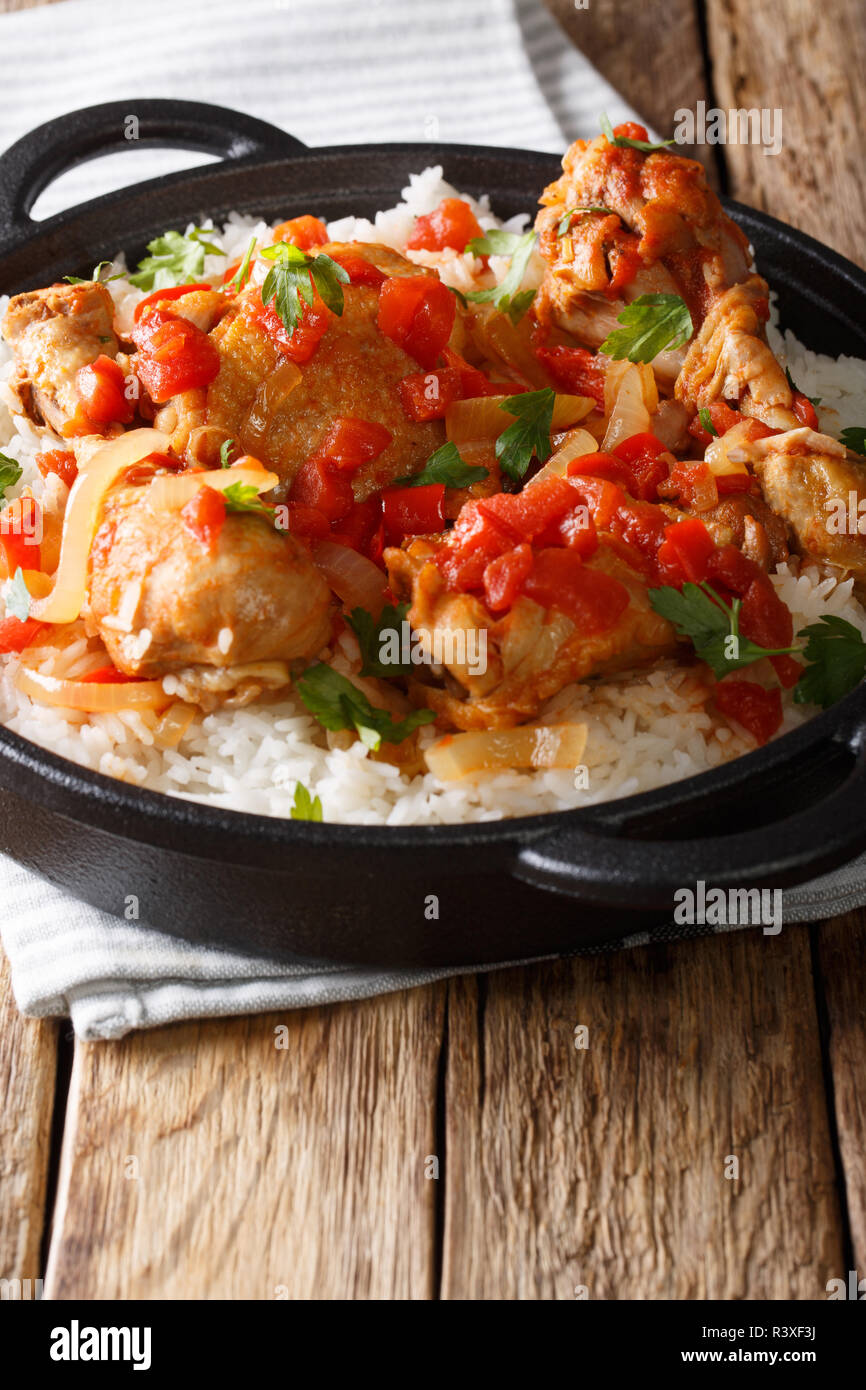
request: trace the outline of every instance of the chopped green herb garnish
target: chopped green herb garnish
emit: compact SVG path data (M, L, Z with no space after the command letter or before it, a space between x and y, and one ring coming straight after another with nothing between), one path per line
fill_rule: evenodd
M824 614L819 621L800 630L797 636L808 640L802 654L810 664L799 679L794 692L795 702L815 704L825 708L833 704L858 685L866 673L866 645L860 632L853 624L837 616Z
M103 276L102 272L105 267L109 267L114 263L104 259L95 266L91 277L64 276L64 280L71 284L101 283L105 284L118 279L123 278L123 272L119 272L108 276Z
M12 580L7 583L4 594L7 613L23 622L27 620L30 614L31 596L26 584L22 570L19 565Z
M246 513L260 515L273 523L274 508L268 506L261 500L255 487L251 484L237 482L222 491L222 495L225 502L227 512L238 513Z
M701 426L706 432L715 437L719 437L716 429L712 421L708 407L702 407L699 412L699 418Z
M468 301L465 294L460 290L453 286L447 285L446 287L455 297L464 309L468 307Z
M151 254L140 261L136 272L128 277L130 283L143 290L153 291L199 280L203 273L206 254L225 255L224 251L207 238L214 233L207 230L194 227L187 236L171 229L147 244Z
M321 822L323 818L321 799L317 796L313 797L304 784L298 781L295 788L294 801L290 813L290 818L294 820Z
M396 605L385 604L378 620L363 607L355 607L346 620L358 639L362 659L361 676L387 677L410 674L412 667L411 662L383 662L381 658L383 634L397 633L398 637L409 610L409 603Z
M303 314L302 302L309 306L314 304L314 285L327 308L337 315L342 315L344 302L342 286L351 280L344 268L326 254L310 255L290 243L281 242L262 250L261 257L274 263L265 280L262 289L262 302L266 305L272 301L287 333L291 338Z
M855 453L866 456L866 427L855 427L844 428L840 434L840 441L848 449Z
M516 315L515 322L527 309L531 300L526 298L528 291L521 291L521 285L537 240L535 232L530 231L522 235L495 228L485 233L483 237L471 239L465 249L477 256L490 255L511 256L511 264L502 282L487 289L467 293L465 299L477 303L491 303L500 311Z
M524 476L534 455L543 463L551 454L550 437L555 396L554 389L544 388L537 391L523 393L509 397L501 403L501 410L518 417L497 439L495 447L496 456L502 469L510 478L517 480Z
M680 296L668 294L644 294L621 310L617 320L623 327L613 331L601 345L599 351L617 360L650 363L662 350L680 348L693 334L693 324L689 309Z
M449 441L431 455L422 471L416 474L396 479L393 485L406 487L421 486L441 483L450 488L458 488L467 487L487 477L489 472L485 467L466 464L461 457L456 443Z
M0 510L6 505L5 498L6 490L18 483L22 476L23 470L16 460L0 451Z
M226 440L221 444L219 452L220 464L221 469L226 469L231 466L230 459L230 453L234 450L235 442L232 438Z
M621 136L615 136L610 121L606 113L602 113L599 119L602 132L607 138L609 142L620 148L633 148L647 152L651 152L660 150L675 143L673 139L666 140L659 142L652 142Z
M308 667L296 683L297 690L310 713L328 730L354 730L366 747L372 751L378 750L382 742L401 743L418 727L432 722L436 717L433 711L425 709L414 710L401 721L395 721L387 711L373 706L351 681L326 664L321 662Z
M575 217L590 214L602 214L619 216L615 211L603 205L592 204L574 208L567 211L558 224L557 237L561 238L567 234Z
M536 295L536 289L526 289L512 296L510 301L504 309L512 323L516 325L525 314L531 305Z
M230 279L229 283L238 293L245 285L250 273L250 264L256 245L256 237L252 236L248 245L243 260L234 275Z

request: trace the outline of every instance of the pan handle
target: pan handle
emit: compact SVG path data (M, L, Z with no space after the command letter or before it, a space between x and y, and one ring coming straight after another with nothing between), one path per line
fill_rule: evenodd
M37 225L29 214L39 194L61 173L81 163L115 151L145 147L180 148L212 154L234 162L254 158L280 158L307 149L300 140L266 122L221 106L188 101L155 99L134 99L104 103L79 110L42 124L9 147L0 157L0 224L4 242L30 233Z
M516 878L546 890L624 909L644 908L674 910L675 892L701 881L716 887L777 887L825 872L862 851L866 845L866 713L861 706L853 721L822 745L826 752L844 758L847 766L842 781L803 810L752 829L701 838L677 838L677 824L688 830L698 812L707 809L698 778L691 793L684 784L682 803L669 838L641 836L639 827L629 826L628 813L605 816L602 805L592 821L584 819L524 844L510 870ZM728 799L747 809L761 798L766 769L736 773L732 763ZM783 776L781 789L782 805L785 793Z

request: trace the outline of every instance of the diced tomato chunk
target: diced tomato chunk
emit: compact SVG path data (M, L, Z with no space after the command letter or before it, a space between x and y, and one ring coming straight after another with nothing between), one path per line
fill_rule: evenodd
M727 496L741 493L752 492L754 485L754 480L751 474L730 474L726 475L716 475L715 480L719 497Z
M605 478L597 477L583 471L583 465L595 458L595 454L591 454L584 458L573 459L566 471L578 496L589 508L593 519L600 532L609 530L615 516L620 507L626 504L626 497L621 487Z
M628 606L629 596L626 587L613 577L585 566L579 556L570 550L549 548L536 551L533 570L524 583L525 594L546 608L558 608L575 622L581 635L594 636L610 630Z
M122 672L112 665L107 665L77 678L81 683L104 684L117 684L128 683L137 679Z
M531 546L527 543L523 543L514 549L494 558L485 567L483 577L485 600L488 608L494 613L508 610L512 607L533 567L533 554Z
M667 478L669 470L667 464L658 457L665 452L665 447L652 432L643 432L630 437L614 447L613 454L627 465L630 477L630 484L626 489L641 501L656 501L658 496L658 485Z
M247 307L246 311L249 321L259 328L278 348L282 354L300 366L311 358L331 323L332 315L317 295L313 306L303 303L301 317L290 336L272 301L265 306L257 296Z
M493 395L498 396L521 393L529 388L514 382L495 382L488 378L477 368L472 366L450 347L446 345L441 352L448 367L452 368L458 372L460 377L460 393L462 400Z
M646 128L637 122L627 121L620 124L613 128L613 135L616 137L640 140L646 142L648 141L648 133Z
M352 417L338 416L316 452L339 470L351 472L376 459L390 444L393 437L389 430L379 423Z
M42 476L47 477L53 473L60 477L67 487L71 487L77 476L78 471L75 455L72 451L64 450L53 450L37 454L35 461Z
M361 553L368 554L383 517L383 505L381 497L370 497L362 503L356 503L349 514L338 522L332 532L331 539Z
M654 504L631 500L626 498L616 511L610 522L610 530L613 535L655 563L658 551L664 540L667 521L665 514Z
M221 360L217 347L205 333L185 319L166 317L154 327L155 313L142 320L142 331L133 333L139 352L136 361L136 373L153 401L160 403L181 392L206 386L219 374Z
M45 625L34 619L19 620L15 617L8 617L0 621L0 655L19 653L32 643L37 635Z
M456 311L456 299L440 280L431 276L402 276L386 278L380 289L377 321L380 331L427 369L434 367L451 334Z
M114 359L102 354L94 362L79 369L76 374L76 386L81 398L81 407L89 420L98 425L116 421L127 424L133 419L135 407L133 402L125 397L125 378L122 368Z
M578 506L581 501L572 485L560 477L551 477L530 485L517 494L500 493L479 502L478 507L483 514L492 516L500 526L510 531L517 540L535 540L551 523L555 523Z
M815 430L819 429L819 421L817 413L813 404L802 392L793 391L792 406L794 412L801 424Z
M688 518L677 523L665 526L665 538L658 550L657 555L660 577L663 583L679 586L685 582L700 583L706 579L708 561L715 548L714 542L704 523L697 518Z
M302 215L278 224L273 231L274 242L285 242L293 244L303 251L308 251L316 246L325 245L329 240L326 225L319 219L310 215Z
M338 522L349 515L355 503L351 481L348 474L336 468L327 460L315 455L305 462L293 480L289 496L290 501L320 512L331 522Z
M624 462L610 453L600 452L582 456L569 463L567 470L569 476L593 477L608 480L623 489L630 489L633 480L630 471Z
M444 525L444 484L430 484L417 487L391 488L383 493L385 533L387 544L398 545L408 536L432 534L441 531Z
M751 681L726 679L717 685L715 692L715 703L721 713L739 723L763 746L781 726L783 716L782 712L781 693L778 689L766 689Z
M445 198L431 213L417 217L411 236L406 244L408 249L417 250L440 251L446 248L451 248L462 252L470 240L483 236L482 229L468 203L459 198Z
M331 534L331 527L327 517L320 510L296 502L288 501L288 529L290 533L308 539L327 539Z
M601 410L604 406L605 365L588 349L576 347L560 346L549 347L540 345L535 347L535 355L546 369L557 387L562 391L592 398Z
M482 511L480 501L465 504L449 537L449 543L440 550L436 560L450 590L464 591L482 588L484 570L490 560L514 548L517 537L512 529L499 523L491 513Z
M387 277L377 266L361 255L349 252L340 251L330 254L332 259L342 266L349 276L351 285L378 288Z
M217 545L226 517L226 505L222 493L215 489L207 486L202 486L184 506L181 510L180 516L185 528L207 549L212 552Z
M10 503L0 514L0 553L4 555L8 577L13 576L18 568L25 570L41 570L41 513L39 505L31 496L22 496Z
M398 383L398 392L403 410L410 419L420 422L444 418L448 407L462 396L461 375L457 370L447 367L428 372L409 374Z

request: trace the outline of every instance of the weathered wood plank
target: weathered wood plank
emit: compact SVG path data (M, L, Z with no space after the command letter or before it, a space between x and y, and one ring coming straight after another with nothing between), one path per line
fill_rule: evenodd
M45 1292L55 1298L405 1299L433 1297L436 1182L425 1179L425 1158L434 1151L436 1086L445 990L443 985L360 1003L243 1019L174 1026L135 1035L116 1043L77 1047ZM287 1047L279 1049L275 1030L284 1025Z
M793 928L774 940L752 932L493 975L480 988L470 980L452 984L448 1022L446 1210L442 1292L446 1298L573 1299L581 1285L592 1299L822 1298L827 1280L841 1272L843 1241L825 1099L807 931ZM574 1029L581 1024L589 1030L588 1049L576 1049ZM739 1163L738 1181L725 1176L732 1155Z
M866 126L866 95L861 76L866 64L866 9L860 0L836 0L818 5L811 0L786 0L784 6L747 0L705 0L715 96L720 108L769 108L782 110L783 148L778 156L768 156L756 145L728 145L725 150L732 194L796 225L861 264L866 264L863 229L866 218L866 180L864 176L863 131Z
M45 1219L45 1201L56 1071L58 1024L21 1018L13 999L7 961L0 950L0 1278L34 1280L41 1277L40 1251Z
M866 1150L866 1076L863 1069L866 1052L866 909L826 922L818 928L818 957L820 969L820 987L823 991L829 1028L828 1051L832 1076L834 1108L840 1156L843 1167L854 1267L866 1275L866 1175L862 1158Z

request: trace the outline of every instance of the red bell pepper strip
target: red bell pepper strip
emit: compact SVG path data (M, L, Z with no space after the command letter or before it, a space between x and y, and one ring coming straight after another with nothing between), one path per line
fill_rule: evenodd
M136 324L150 307L162 301L172 301L180 298L191 292L212 289L211 284L207 282L198 282L169 287L157 290L140 300L136 306L133 317Z
M482 229L468 203L459 198L444 198L431 213L417 217L412 233L406 243L407 249L416 250L439 251L448 248L463 251L470 240L483 236Z
M383 492L385 535L387 545L399 545L407 536L426 535L441 531L444 525L444 484L430 484L417 487L393 488Z

